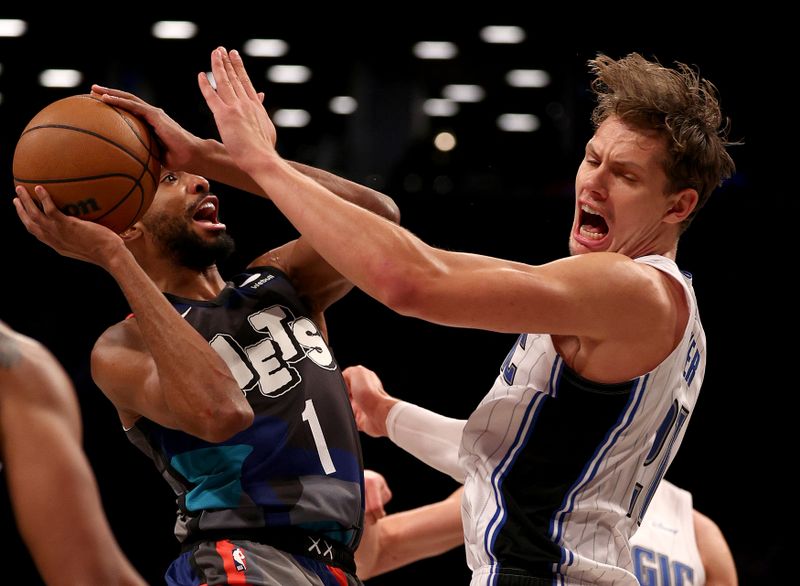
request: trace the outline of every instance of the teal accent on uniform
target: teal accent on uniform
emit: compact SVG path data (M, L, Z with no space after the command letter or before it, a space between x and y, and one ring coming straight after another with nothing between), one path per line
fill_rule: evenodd
M171 466L196 486L186 494L186 508L191 511L239 507L241 501L242 487L241 483L243 462L253 450L253 446L243 445L232 445L204 448L179 454L171 458Z

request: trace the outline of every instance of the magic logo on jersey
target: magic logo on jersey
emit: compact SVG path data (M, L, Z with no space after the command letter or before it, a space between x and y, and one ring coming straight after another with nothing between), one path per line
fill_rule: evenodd
M302 379L295 365L302 360L308 359L321 368L335 371L336 365L333 357L316 325L306 317L296 318L290 309L281 305L274 305L247 316L247 321L254 331L264 335L261 340L244 348L230 335L222 333L213 336L209 343L225 361L243 392L247 393L255 389L265 396L274 398L282 395L298 385Z
M649 549L636 545L632 550L632 554L634 565L634 571L641 586L695 586L695 580L694 571L690 566Z

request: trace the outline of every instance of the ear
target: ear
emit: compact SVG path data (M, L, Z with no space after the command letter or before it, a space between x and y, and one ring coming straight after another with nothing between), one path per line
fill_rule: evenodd
M696 190L691 188L687 188L669 196L668 199L668 206L664 218L665 222L671 224L681 224L692 212L696 208L699 196Z
M142 237L143 233L141 227L140 222L136 222L135 224L119 234L119 235L125 242L127 246L132 242Z

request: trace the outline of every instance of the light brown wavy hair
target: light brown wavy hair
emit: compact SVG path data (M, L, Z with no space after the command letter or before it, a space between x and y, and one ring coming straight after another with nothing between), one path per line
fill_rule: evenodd
M667 144L667 156L664 166L668 182L667 193L673 193L688 188L696 189L699 197L695 210L680 226L683 233L716 187L735 172L735 164L725 148L733 144L727 140L730 121L722 116L715 86L686 64L676 63L676 68L667 68L656 62L649 61L637 53L632 53L616 61L602 53L588 62L590 70L595 76L591 87L598 100L591 119L595 129L610 116L617 116L625 123L643 131L653 131L665 137Z

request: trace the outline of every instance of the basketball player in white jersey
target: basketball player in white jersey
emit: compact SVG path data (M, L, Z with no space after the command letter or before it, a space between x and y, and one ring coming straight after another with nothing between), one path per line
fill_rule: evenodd
M639 529L630 539L634 573L642 586L736 586L738 582L733 558L722 533L712 520L693 509L691 494L662 479ZM353 405L359 427L370 435L387 436L396 444L427 464L459 479L458 445L467 421L448 418L389 396L375 373L359 365L344 370L344 375L353 399ZM368 524L357 557L359 576L364 579L387 572L418 560L442 553L461 543L461 488L446 499L423 507L389 515ZM432 436L430 429L447 431ZM387 411L388 415L382 422L379 418Z
M738 582L735 564L726 540L716 523L693 508L691 493L676 486L666 480L662 480L640 528L631 539L632 552L635 572L642 586L737 586Z
M133 568L118 545L106 518L92 470L81 446L81 422L78 402L71 382L52 354L38 342L13 330L0 321L0 457L19 531L30 552L41 577L48 586L59 585L92 584L114 586L144 586L145 582ZM16 583L29 583L15 562L4 555L6 579Z
M574 221L569 236L570 257L539 266L430 247L405 229L359 209L297 171L275 151L276 131L238 53L220 47L210 54L215 86L204 72L198 75L199 86L214 116L228 155L250 176L325 260L362 290L399 313L441 324L521 334L491 391L469 419L461 441L460 470L465 482L464 527L473 584L593 584L636 585L628 542L683 437L706 369L705 339L690 279L675 265L679 236L721 181L733 172L714 86L684 65L672 70L633 54L617 61L602 55L591 61L598 104L593 116L596 129L577 173Z

